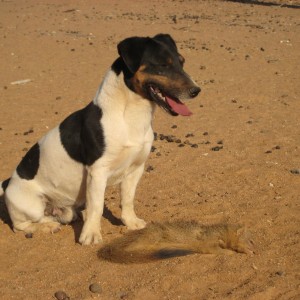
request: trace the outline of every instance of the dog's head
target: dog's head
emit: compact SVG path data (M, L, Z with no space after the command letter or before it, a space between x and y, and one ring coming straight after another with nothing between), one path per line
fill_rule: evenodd
M196 97L200 91L200 87L184 72L183 68L184 60L183 56L179 54L175 43L169 34L158 34L152 38L146 37L133 37L125 39L118 44L118 51L122 61L122 65L127 69L124 72L125 81L128 87L136 93L147 99L156 103L172 115L182 115L187 116L193 114L182 101Z

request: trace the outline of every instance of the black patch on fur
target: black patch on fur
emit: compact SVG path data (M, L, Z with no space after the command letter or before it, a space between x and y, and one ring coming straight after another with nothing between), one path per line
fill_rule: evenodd
M122 72L124 76L124 81L127 87L134 92L134 88L133 88L131 80L134 74L130 71L121 57L117 58L113 64L112 64L111 68L116 74L118 77Z
M120 56L119 58L115 60L111 67L111 69L115 72L118 77L122 71L123 73L126 66L122 58Z
M68 117L61 123L59 127L61 143L71 158L80 163L90 166L103 154L105 148L105 144L103 130L100 122L102 115L102 110L92 102L81 110L75 112Z
M17 173L21 179L32 180L38 172L40 155L40 148L38 143L36 143L26 154L23 158L20 163L17 167Z
M142 58L143 58L144 52L150 41L152 43L152 39L148 37L130 37L120 42L117 46L118 52L120 56L123 60L130 71L131 73L135 73L138 69L140 67Z
M195 253L191 250L179 249L162 249L155 253L154 256L157 259L164 259L181 256L184 256Z
M10 178L7 179L3 181L1 186L4 192L6 190L9 184L10 180Z

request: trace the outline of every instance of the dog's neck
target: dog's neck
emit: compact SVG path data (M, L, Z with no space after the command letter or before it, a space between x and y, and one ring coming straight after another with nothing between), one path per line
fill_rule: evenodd
M155 104L151 101L147 100L131 90L127 85L124 77L127 75L122 72L117 72L112 67L107 73L99 87L94 99L93 102L101 108L104 112L107 111L111 112L114 110L123 110L124 112L133 108L137 112L139 111L148 114L153 115L155 108Z

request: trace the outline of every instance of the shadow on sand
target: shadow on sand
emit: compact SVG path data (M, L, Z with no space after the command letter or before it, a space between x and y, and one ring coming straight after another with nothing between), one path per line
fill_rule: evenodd
M231 2L235 2L245 4L259 5L264 6L275 6L288 8L292 8L299 9L300 7L300 5L294 4L282 3L278 3L270 1L264 1L264 2L257 0L226 0L224 1Z

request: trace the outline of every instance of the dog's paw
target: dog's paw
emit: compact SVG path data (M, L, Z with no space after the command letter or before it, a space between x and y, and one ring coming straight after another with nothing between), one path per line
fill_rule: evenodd
M101 230L94 230L90 231L86 230L83 230L80 236L79 241L82 245L99 244L101 241L102 243L102 237L100 231Z
M131 230L135 230L144 228L146 226L146 222L142 219L136 217L132 218L134 217L127 219L122 219L122 220L127 227Z
M46 222L48 223L44 223L40 224L41 230L42 231L47 233L51 233L53 234L59 232L61 229L61 224L57 222Z

